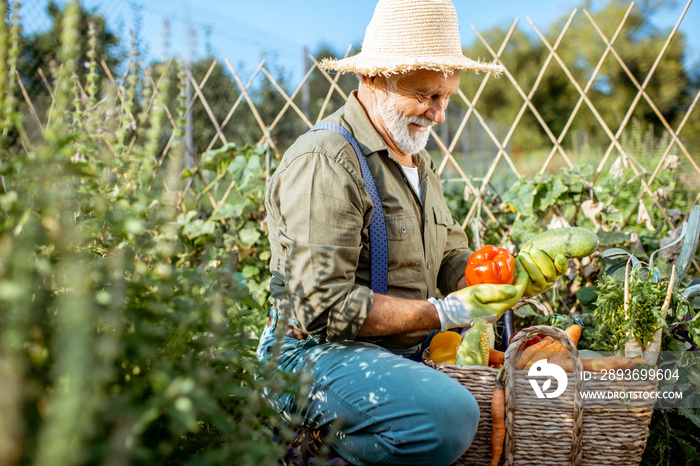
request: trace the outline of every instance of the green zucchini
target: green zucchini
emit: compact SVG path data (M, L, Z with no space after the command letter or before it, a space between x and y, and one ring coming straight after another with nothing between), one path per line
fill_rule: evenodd
M599 240L596 234L589 229L578 227L567 227L549 230L539 234L524 243L520 250L526 252L533 248L538 248L552 258L560 254L564 255L568 258L579 258L591 255L598 249Z

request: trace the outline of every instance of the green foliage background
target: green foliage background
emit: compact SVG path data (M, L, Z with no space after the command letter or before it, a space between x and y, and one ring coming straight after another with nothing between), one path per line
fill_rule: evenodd
M279 440L290 433L261 399L262 390L290 390L295 380L255 378L272 370L255 359L256 334L264 323L268 278L265 263L269 248L262 228L265 152L231 144L204 155L199 169L183 171L184 154L178 126L168 161L161 164L156 156L162 141L170 80L166 76L155 95L149 75L138 74L133 55L124 87L99 89L94 65L83 80L73 74L80 56L79 34L80 10L73 2L61 13L62 45L51 119L39 138L26 134L22 118L12 110L16 101L10 72L0 76L9 86L2 94L2 192L0 196L0 374L0 464L275 464L284 453ZM1 62L14 72L19 35L15 24L2 23ZM96 59L96 29L91 28L90 66ZM193 179L210 181L192 188L185 200L178 198ZM225 201L207 205L211 193L220 201L227 186L231 186ZM88 92L81 100L77 85L82 82ZM175 119L181 123L184 107L180 104ZM119 90L124 102L116 102Z

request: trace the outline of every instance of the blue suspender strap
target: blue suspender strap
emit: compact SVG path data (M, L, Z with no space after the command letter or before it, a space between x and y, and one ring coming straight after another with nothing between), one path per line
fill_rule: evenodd
M337 123L319 123L309 131L330 130L342 135L352 146L359 161L366 189L371 199L373 206L373 212L370 223L370 242L371 264L370 286L373 291L380 294L387 294L388 286L388 248L385 221L381 201L370 170L357 142L347 129Z

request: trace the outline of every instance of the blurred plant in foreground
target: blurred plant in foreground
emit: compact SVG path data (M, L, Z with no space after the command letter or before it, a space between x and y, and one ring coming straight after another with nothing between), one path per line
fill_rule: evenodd
M253 377L271 370L254 358L255 336L265 312L258 282L249 290L245 274L259 278L265 257L253 254L256 242L261 240L258 205L227 208L227 202L195 215L188 214L188 201L195 206L217 186L193 189L191 180L214 176L206 167L181 175L182 157L178 127L166 130L168 79L164 69L139 69L134 53L123 86L98 89L95 71L96 54L91 52L85 84L77 79L78 3L70 2L63 17L60 63L56 70L53 105L39 141L29 140L17 113L14 80L19 37L18 6L1 1L0 21L0 119L3 142L12 134L22 142L0 152L0 391L0 464L74 465L83 464L274 464L285 453L276 436L290 433L260 399L261 389L288 390L296 381ZM244 169L229 174L243 176L245 167L262 155L250 149L226 148L231 163ZM166 157L159 143L164 132L171 135ZM181 123L185 106L179 104L174 120ZM195 241L211 232L213 242ZM230 196L242 202L240 189ZM204 222L210 230L197 230Z

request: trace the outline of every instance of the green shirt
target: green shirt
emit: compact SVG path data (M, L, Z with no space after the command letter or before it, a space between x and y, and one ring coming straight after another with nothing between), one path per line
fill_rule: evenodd
M332 131L322 130L304 134L287 150L269 183L266 198L271 256L270 267L272 274L270 303L281 314L295 319L304 331L313 334L321 333L329 341L354 340L373 304L374 296L370 287L370 255L369 226L373 208L361 174L359 161L351 145L341 136ZM324 121L342 124L356 138L373 176L383 206L388 244L388 295L419 300L436 295L438 289L444 294L454 291L471 254L464 231L453 219L447 207L436 168L426 150L413 157L418 170L423 200L407 180L401 167L371 123L354 92L343 107ZM428 331L371 339L376 343L395 348L409 348L427 337Z

